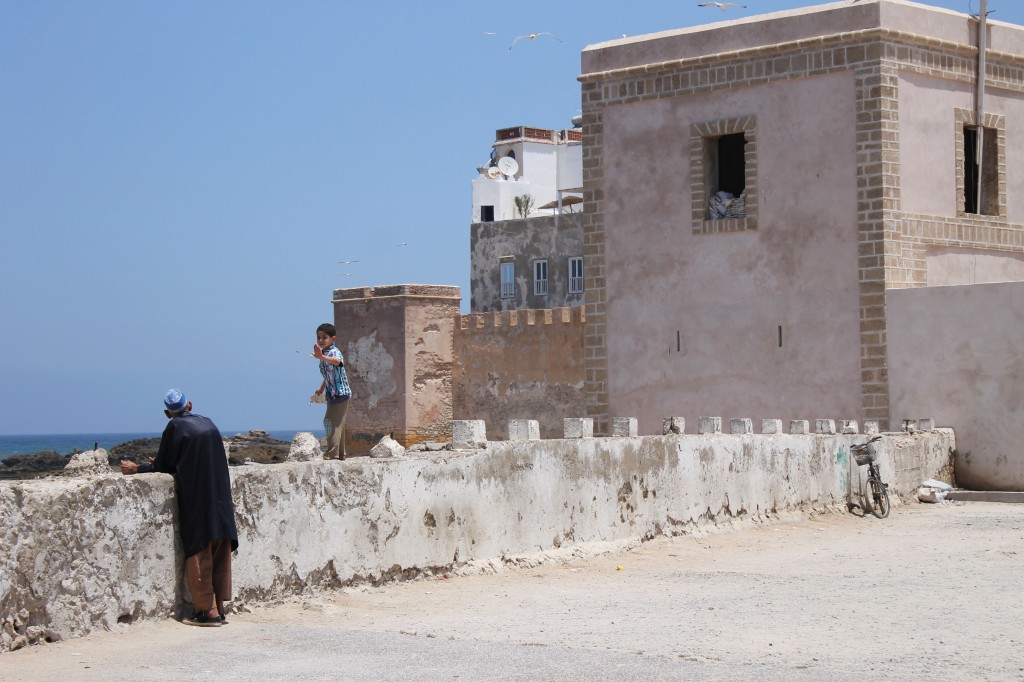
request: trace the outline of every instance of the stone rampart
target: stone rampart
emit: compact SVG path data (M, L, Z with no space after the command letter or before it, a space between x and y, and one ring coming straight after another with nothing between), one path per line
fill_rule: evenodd
M453 419L483 419L491 438L506 438L509 420L537 419L543 438L561 437L562 418L585 415L583 334L585 319L582 306L551 309L510 311L462 315L456 319L454 338L456 364L453 383Z
M657 536L681 534L736 518L765 521L784 511L823 509L859 502L863 472L851 462L849 445L865 440L863 435L741 433L488 442L482 449L427 454L406 458L300 462L232 468L231 475L241 545L234 564L235 605L263 603L320 590L446 572L465 573L500 569L503 564L536 559L538 553L605 542L634 543ZM42 641L76 637L123 623L179 615L185 603L172 476L106 474L0 484L0 652ZM924 479L947 473L955 444L952 430L886 434L878 449L881 472L895 494L908 495Z

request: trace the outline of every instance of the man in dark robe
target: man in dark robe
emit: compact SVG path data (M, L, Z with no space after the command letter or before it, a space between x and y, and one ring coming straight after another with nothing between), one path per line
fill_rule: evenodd
M151 463L138 465L129 461L121 461L121 472L126 475L156 471L175 475L179 515L179 527L185 558L185 576L194 607L194 615L184 620L186 624L212 627L225 623L224 602L231 600L231 558L238 545L227 459L221 434L211 419L191 413L192 405L178 389L172 389L164 396L165 414L170 420L163 433L158 453Z

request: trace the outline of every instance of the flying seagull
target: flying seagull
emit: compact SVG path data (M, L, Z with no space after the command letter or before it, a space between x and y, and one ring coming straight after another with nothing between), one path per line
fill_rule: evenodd
M348 264L357 263L360 261L358 260L342 260L337 262L343 264Z
M518 41L522 39L527 38L532 41L536 40L540 36L549 36L555 39L559 42L564 42L557 36L548 32L539 32L530 34L522 35L515 38L509 48L510 52L514 46Z
M699 7L706 7L713 6L718 8L724 11L728 7L735 7L746 8L746 5L739 4L730 2L704 2L697 5Z

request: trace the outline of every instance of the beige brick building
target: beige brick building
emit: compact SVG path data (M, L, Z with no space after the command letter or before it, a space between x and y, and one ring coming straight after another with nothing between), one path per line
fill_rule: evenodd
M611 416L639 416L641 433L657 432L662 417L716 415L726 417L878 419L884 428L902 415L890 415L886 290L1024 280L1024 28L989 21L981 118L978 109L978 22L967 15L895 0L831 4L588 46L582 57L584 212L586 397L597 432L606 433ZM720 191L729 191L730 209L718 218L710 201Z

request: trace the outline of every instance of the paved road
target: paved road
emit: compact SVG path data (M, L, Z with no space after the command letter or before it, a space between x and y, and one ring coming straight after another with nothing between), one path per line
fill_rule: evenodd
M230 624L218 629L192 628L173 622L141 623L85 638L0 654L0 680L454 680L725 680L1024 679L1024 505L979 502L897 506L886 521L837 513L776 520L770 524L741 524L729 531L653 541L627 553L610 553L599 547L564 554L559 562L541 555L500 573L415 581L381 588L352 589L232 615Z

